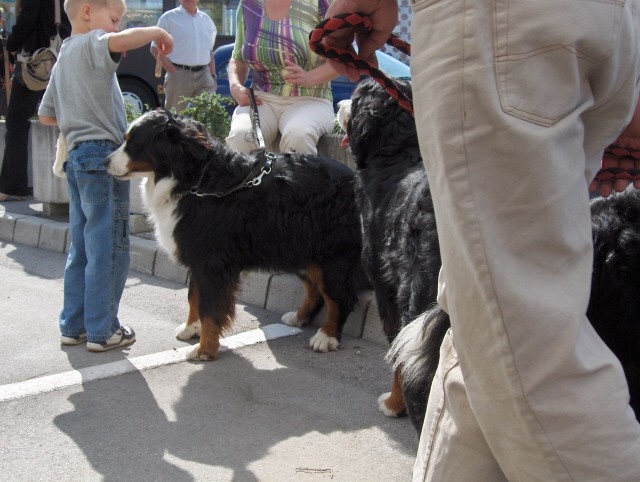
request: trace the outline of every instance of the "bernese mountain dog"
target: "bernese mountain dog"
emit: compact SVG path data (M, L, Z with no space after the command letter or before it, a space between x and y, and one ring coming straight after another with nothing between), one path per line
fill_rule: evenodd
M392 345L387 357L395 369L391 393L382 395L379 400L380 409L388 416L397 416L407 412L416 430L420 433L432 380L438 364L440 344L450 325L448 315L436 304L437 278L441 262L432 200L419 149L414 119L376 82L368 80L358 85L350 100L341 103L338 117L347 134L348 142L356 164L356 198L361 214L363 238L363 264L373 286L384 329ZM592 201L593 236L595 249L591 297L587 315L596 330L622 363L631 393L631 405L640 420L640 284L640 192L631 188L623 193ZM411 90L409 82L396 80L396 84L411 99Z
M337 350L343 326L357 299L357 292L364 279L360 258L361 246L360 223L355 207L353 171L335 160L293 153L279 154L257 151L252 155L244 155L232 150L207 134L203 125L191 119L156 110L146 113L129 126L123 145L106 160L108 172L122 180L144 175L143 199L155 228L156 238L165 252L189 269L189 317L175 332L179 339L201 338L187 357L196 360L211 360L217 357L221 333L232 324L235 313L235 294L239 286L241 271L248 270L294 273L302 279L305 289L305 298L296 312L284 314L282 322L298 326L310 321L325 304L327 311L327 318L309 343L316 352Z

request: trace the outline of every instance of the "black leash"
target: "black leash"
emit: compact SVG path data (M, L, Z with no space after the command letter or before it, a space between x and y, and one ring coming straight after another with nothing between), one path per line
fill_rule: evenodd
M249 92L251 115L251 119L253 130L253 135L258 144L261 151L257 157L258 161L257 163L241 183L225 191L209 192L202 191L200 187L207 169L210 163L205 164L203 170L197 183L192 186L189 190L176 194L176 197L181 198L189 194L200 197L211 196L219 198L224 197L244 188L251 187L255 187L261 184L263 176L270 174L272 170L272 165L278 156L274 152L265 152L265 144L260 124L256 99L253 89L249 87Z
M251 119L253 130L253 134L254 138L257 142L260 149L264 149L266 148L260 124L258 109L256 100L253 88L249 87L250 111Z

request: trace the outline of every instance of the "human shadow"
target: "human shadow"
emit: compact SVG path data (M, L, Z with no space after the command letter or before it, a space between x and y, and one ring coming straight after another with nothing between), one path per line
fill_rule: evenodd
M141 372L135 369L125 374L101 380L89 380L90 370L86 368L86 357L77 350L67 350L67 355L72 366L77 366L85 381L77 391L69 396L68 401L73 405L73 409L54 418L54 424L80 448L94 470L103 476L104 481L137 481L156 480L182 482L195 480L189 473L165 460L166 441L171 438L174 427L167 419ZM123 349L114 363L131 365ZM101 354L96 354L96 361Z

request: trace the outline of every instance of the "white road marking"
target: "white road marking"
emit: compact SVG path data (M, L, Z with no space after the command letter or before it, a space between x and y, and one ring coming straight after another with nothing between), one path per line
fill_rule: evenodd
M193 345L188 345L181 348L137 357L52 375L4 385L0 386L0 402L12 400L59 390L72 386L93 381L117 376L136 371L174 364L186 361L186 354L193 349ZM281 324L272 324L264 327L237 334L220 340L220 352L232 350L278 338L300 334L303 330Z

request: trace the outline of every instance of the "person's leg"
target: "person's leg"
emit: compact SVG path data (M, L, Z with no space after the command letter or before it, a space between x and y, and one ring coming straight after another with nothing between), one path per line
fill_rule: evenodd
M125 283L129 265L129 235L128 228L129 206L129 182L117 180L107 173L103 163L105 159L117 146L104 140L99 142L82 144L78 149L79 163L75 170L82 211L86 219L84 230L84 240L86 256L84 303L84 320L89 342L100 342L109 339L120 326L118 319L118 307Z
M236 150L244 153L248 153L258 148L258 143L254 136L249 106L238 106L233 113L229 135L225 140L228 146ZM279 96L270 96L266 97L262 94L255 93L262 99L262 104L258 106L258 110L260 125L265 143L265 146L270 146L276 139L278 132L278 121L277 114L274 110L273 102L273 98Z
M30 125L29 119L36 113L37 106L42 96L44 91L36 92L31 91L17 81L12 86L10 102L7 110L6 119L5 147L2 168L0 172L0 193L18 196L26 196L30 194L28 183L28 140Z
M59 319L61 333L63 337L74 338L86 333L84 322L85 271L87 263L84 240L84 227L86 223L86 218L81 207L81 200L76 177L76 170L79 166L79 151L75 149L69 153L65 171L67 179L69 198L69 230L71 238L71 242L64 273L63 284L64 297L62 310Z
M174 73L166 72L164 85L165 95L165 109L179 112L186 108L186 104L181 98L192 97L194 93L194 85L192 72L179 69Z
M440 361L431 388L427 412L422 430L414 471L414 482L433 481L463 481L468 480L494 482L506 480L490 450L470 408L456 352L453 345L451 329L444 338L440 351ZM457 459L457 463L450 462Z
M209 71L208 66L202 70L196 73L194 80L195 85L194 86L193 96L196 96L203 92L215 93L217 88L217 84L216 80L212 77Z
M587 178L596 171L596 153L613 140L633 111L638 70L635 1L621 2L526 2L471 2L422 0L415 3L412 64L414 99L421 149L433 193L454 342L471 411L503 473L510 480L640 480L640 428L628 403L628 388L618 361L593 330L585 315L589 297L592 254ZM415 470L437 474L441 465L459 463L446 455L456 451L445 449L441 458L428 460L436 466ZM455 448L457 440L478 440L463 433L476 433L476 423L456 424L463 434L445 442ZM477 480L485 465L469 463L467 480ZM466 449L484 454L484 442Z
M326 100L308 97L289 98L288 105L284 110L280 119L280 130L281 134L280 147L281 152L289 152L294 151L300 154L307 154L316 155L318 142L321 136L331 132L335 119L335 115L332 103Z

